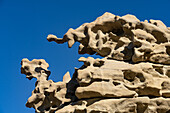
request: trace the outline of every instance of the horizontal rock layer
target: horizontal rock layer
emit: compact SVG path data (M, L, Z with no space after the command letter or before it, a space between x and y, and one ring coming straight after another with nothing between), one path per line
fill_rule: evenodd
M121 61L102 59L100 60L103 62L102 65L95 65L96 60L90 57L88 58L80 58L79 61L84 61L85 66L83 69L79 69L77 72L77 78L78 82L81 86L76 89L76 95L79 99L83 98L100 97L123 97L144 96L159 97L161 96L166 97L170 97L170 76L169 72L170 70L170 66L162 65L161 64L145 63L131 64Z
M57 111L57 113L169 113L170 111L170 107L169 109L170 103L170 99L168 98L160 98L150 99L147 97L139 97L137 98L126 98L116 99L112 98L108 99L102 99L100 98L83 100L76 102L66 106L63 108Z

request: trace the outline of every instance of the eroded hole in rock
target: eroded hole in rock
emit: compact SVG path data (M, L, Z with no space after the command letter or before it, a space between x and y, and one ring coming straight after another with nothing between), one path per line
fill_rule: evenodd
M137 72L136 77L139 78L141 82L145 82L145 78L143 74L142 73L138 73Z
M121 22L108 22L104 23L104 25L96 25L96 26L92 28L92 31L95 33L97 33L98 30L100 30L105 34L111 32L114 34L117 34L115 35L120 36L124 34L124 32L121 24L119 23Z
M162 88L162 89L166 89L170 90L170 82L166 81L165 81L161 84Z
M57 105L53 105L52 108L57 108L58 106Z
M34 93L40 93L40 92L39 88L38 88L34 90Z
M164 46L166 47L166 51L169 56L170 54L170 46Z
M46 91L44 92L45 96L49 96L50 94L50 93Z
M118 82L113 81L113 84L116 86L121 84Z
M40 70L44 70L40 67L36 67L35 70L35 72L40 73L42 71Z
M147 103L139 103L141 102L137 103L137 113L142 113L146 112L148 105Z
M40 61L39 64L40 65L43 63Z
M168 70L167 69L166 74L170 79L170 70Z
M24 66L25 71L26 70L29 70L29 67L28 66Z
M133 23L129 22L129 26L132 26L132 24Z
M110 54L111 50L112 49L108 47L104 47L100 50L99 50L97 54L102 55L100 56L104 57Z
M163 67L164 66L159 66L153 65L153 67L155 70L156 71L161 74L163 75L164 74Z
M162 32L154 30L154 32L153 30L151 34L156 38L158 44L168 42L167 38L166 38Z
M135 48L140 48L142 45L142 43L138 41L135 41L133 44Z
M57 91L57 92L61 90L61 88L59 86L56 91Z
M102 67L100 66L104 65L104 61L100 61L96 62L92 65L95 67Z
M33 75L29 72L25 74L29 75ZM31 77L30 76L30 78L31 78Z
M131 82L134 81L135 77L136 77L136 73L131 71L132 70L125 70L123 71L124 77L125 79Z

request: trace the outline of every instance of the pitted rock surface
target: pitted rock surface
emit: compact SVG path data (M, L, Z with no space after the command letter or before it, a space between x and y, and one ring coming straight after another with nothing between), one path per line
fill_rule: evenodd
M50 35L46 38L50 41L54 41L58 43L61 43L68 42L68 46L71 47L76 41L80 42L79 51L80 54L84 54L87 53L91 55L92 54L97 54L101 56L113 59L120 60L132 60L134 63L144 61L148 61L156 63L166 64L170 64L170 30L164 24L164 23L158 20L154 20L146 21L142 22L139 20L134 16L129 14L121 17L119 16L114 15L110 13L105 13L105 14L98 18L93 22L89 23L85 23L75 30L71 28L68 31L64 36L63 39L58 38L54 35Z
M79 54L99 55L104 58L99 58L95 59L91 57L86 58L82 57L77 60L85 63L80 68L76 68L75 71L71 79L69 72L64 75L62 82L54 82L48 79L50 72L48 69L49 65L42 59L29 61L28 59L23 59L21 63L21 73L26 75L28 79L36 78L35 88L32 92L32 96L28 100L26 104L27 107L33 107L37 113L111 113L170 113L170 28L165 25L162 21L158 20L141 21L134 16L129 14L121 17L110 13L106 13L91 23L86 23L75 29L70 28L63 38L58 38L54 35L49 35L47 38L48 41L54 41L59 44L68 42L68 47L72 47L75 42L79 42Z

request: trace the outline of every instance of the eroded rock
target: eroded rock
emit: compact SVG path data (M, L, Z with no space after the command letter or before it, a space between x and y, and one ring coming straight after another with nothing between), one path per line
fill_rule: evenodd
M26 104L27 107L33 107L37 113L115 113L170 113L170 28L165 25L162 21L158 20L141 21L134 16L129 14L121 17L110 13L106 13L91 23L85 23L75 30L70 28L63 38L58 38L54 35L50 35L47 37L48 41L54 41L59 44L68 42L68 47L72 47L75 42L79 42L79 54L84 54L86 53L90 55L94 54L99 55L104 58L99 58L95 59L91 57L86 58L82 57L77 60L85 63L79 68L75 68L75 72L71 79L69 72L64 75L62 82L54 82L48 79L50 72L48 69L49 65L42 59L29 61L28 59L23 59L21 63L21 73L26 75L29 80L36 78L35 88L32 92L32 96L28 100Z
M170 56L169 51L170 43L169 45L170 37L170 30L159 20L154 20L146 21L142 22L139 20L134 16L129 14L121 17L119 16L114 15L110 13L105 13L105 14L100 17L99 17L94 21L90 23L86 23L82 25L78 28L74 30L73 28L69 29L67 33L64 35L63 39L58 38L54 35L50 35L47 37L48 41L56 41L54 42L61 43L68 42L68 46L71 47L76 41L80 42L79 51L80 54L97 54L103 57L105 57L117 60L132 60L134 63L144 61L148 61L156 63L165 64L170 64Z
M91 99L80 101L77 102L72 104L73 105L68 105L64 107L64 108L57 111L57 113L77 113L77 111L81 111L80 113L117 113L169 113L170 111L169 105L170 103L170 99L168 98L159 98L151 99L147 97L139 97L135 98L129 98L113 99L115 98L109 99L101 99L99 98L95 99ZM87 104L84 104L85 103Z
M21 73L25 74L28 79L36 78L37 80L35 84L35 88L32 92L32 96L30 97L29 98L26 104L26 106L30 108L32 107L37 111L35 112L40 113L44 112L47 113L51 113L57 110L62 105L75 99L75 97L76 96L72 95L72 98L67 97L68 94L72 94L72 92L69 92L68 89L70 89L67 85L71 83L68 83L74 81L73 79L71 80L69 72L68 72L64 75L63 80L62 82L53 82L52 80L48 80L49 74L50 76L50 72L47 68L49 67L48 63L46 63L46 61L42 59L38 60L34 59L35 60L30 61L27 59L23 59L21 62L22 67L21 68ZM74 89L74 88L75 87L71 88Z

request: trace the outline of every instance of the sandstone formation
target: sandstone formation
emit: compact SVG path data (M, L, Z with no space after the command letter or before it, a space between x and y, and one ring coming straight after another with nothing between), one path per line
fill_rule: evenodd
M25 74L28 79L36 78L35 88L32 92L32 96L28 100L26 104L27 107L33 107L37 113L115 113L170 113L170 28L165 25L164 23L159 20L150 20L148 23L147 19L143 22L139 20L133 15L117 16L110 13L106 13L93 22L85 23L75 30L70 28L63 38L58 38L54 35L50 35L47 37L48 41L53 41L60 43L68 42L68 47L71 47L76 41L80 43L79 48L79 54L87 54L91 55L94 54L99 55L104 58L98 59L100 58L95 59L91 57L86 58L82 57L78 59L80 62L84 62L84 65L77 69L77 67L71 79L69 72L64 75L62 82L54 82L48 78L51 72L47 69L49 66L44 59L30 61L27 59L23 59L21 63L21 73Z

